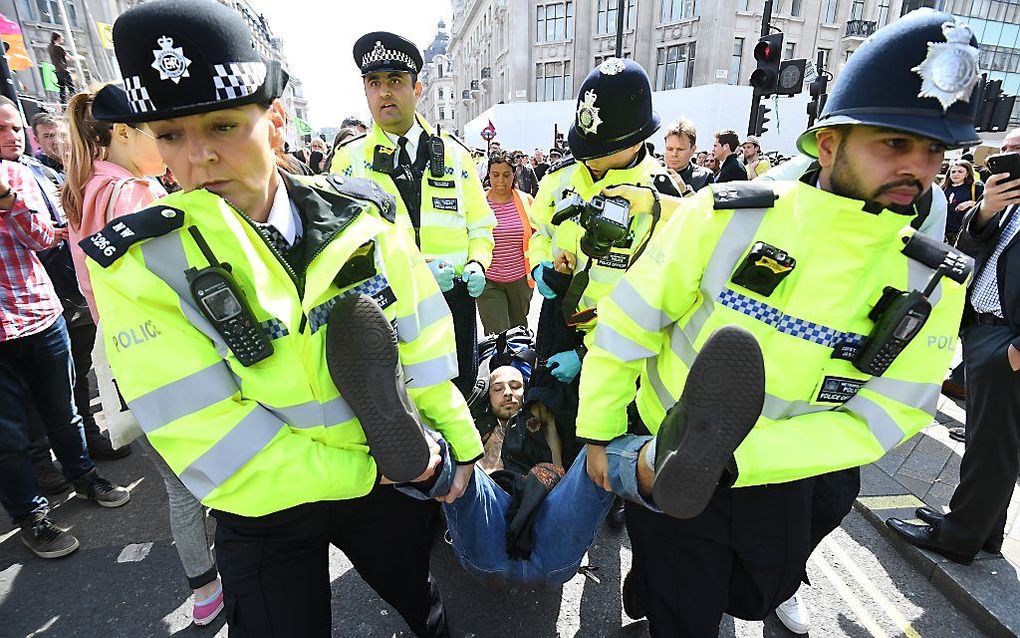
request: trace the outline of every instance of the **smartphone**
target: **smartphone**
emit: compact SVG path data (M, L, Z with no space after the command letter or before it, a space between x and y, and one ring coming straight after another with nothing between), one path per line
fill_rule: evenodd
M1020 154L1014 152L1012 153L1004 153L988 156L986 160L987 165L992 174L1009 173L1008 181L1020 179Z

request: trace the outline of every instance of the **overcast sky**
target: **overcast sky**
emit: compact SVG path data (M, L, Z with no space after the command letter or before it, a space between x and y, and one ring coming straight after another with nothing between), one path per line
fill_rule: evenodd
M352 48L357 38L366 33L379 30L393 32L411 39L423 50L432 42L440 18L444 19L449 27L452 13L450 0L248 0L254 8L265 15L274 34L284 40L284 51L291 69L303 81L304 93L309 102L309 121L315 127L338 126L344 117L353 114L368 120L368 112L358 70L353 61Z

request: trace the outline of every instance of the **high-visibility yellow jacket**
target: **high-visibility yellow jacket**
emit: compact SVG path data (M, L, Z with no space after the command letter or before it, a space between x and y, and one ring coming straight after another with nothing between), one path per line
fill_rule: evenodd
M685 201L612 293L598 305L599 323L581 373L578 437L593 441L608 441L626 432L626 408L635 395L635 380L641 375L636 404L643 422L655 433L667 411L680 396L692 361L708 337L722 325L739 325L755 335L764 353L767 395L761 418L735 453L739 474L736 487L785 482L870 463L932 422L943 376L952 359L965 296L965 286L944 277L932 295L933 310L927 323L880 378L858 371L850 361L832 358L836 345L860 343L875 324L867 317L887 285L902 290L923 289L934 271L902 254L901 234L911 233L910 218L887 210L877 214L862 211L862 202L838 196L799 182L771 183L779 197L772 208L716 210L712 187ZM776 246L796 258L796 267L768 297L731 282L732 274L758 240Z
M458 374L452 320L447 305L420 253L393 220L394 204L370 183L351 179L336 187L324 178L281 177L303 220L303 265L288 266L247 217L218 196L203 190L170 195L138 214L118 219L83 243L107 342L107 353L121 392L152 444L192 493L210 507L246 516L256 516L315 501L355 498L367 494L379 478L362 427L329 376L324 351L327 315L340 296L362 292L374 296L397 326L400 356L411 397L426 420L450 442L454 458L465 463L481 456L483 448L463 398L449 380ZM184 271L209 265L187 228L197 226L218 261L226 262L274 347L273 355L246 368L241 365L207 319L197 310Z
M609 170L599 181L593 181L590 171L581 163L564 163L557 169L552 169L543 178L531 210L531 224L535 231L530 242L528 256L533 267L543 261L552 262L566 252L576 258L575 273L583 271L590 260L580 248L580 241L586 230L575 220L567 220L557 225L551 224L557 204L562 200L565 191L573 191L588 201L609 187L625 184L653 187L655 178L661 176L669 177L666 171L650 154L646 154L634 167ZM614 247L609 256L598 259L589 269L589 283L578 305L577 312L596 307L597 302L610 292L630 266L631 256L645 244L654 223L650 211L631 210L632 241L625 247ZM596 325L593 320L577 328L588 331ZM659 228L665 224L664 216L658 223Z
M457 273L462 273L467 262L476 261L486 268L490 265L494 243L492 230L496 225L496 218L488 205L469 150L456 138L441 131L445 156L445 176L434 178L427 167L421 182L420 249L426 258L442 259L454 265ZM406 228L413 243L415 235L407 209L392 178L387 174L372 169L376 147L384 147L394 158L399 150L378 125L373 123L372 127L365 135L351 139L336 150L331 171L346 176L370 179L396 198L398 210L398 222ZM415 114L423 131L431 135L432 131L424 119Z

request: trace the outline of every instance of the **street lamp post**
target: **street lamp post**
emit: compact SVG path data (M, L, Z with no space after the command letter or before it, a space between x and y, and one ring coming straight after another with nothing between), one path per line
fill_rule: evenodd
M616 44L616 50L615 54L617 58L623 58L623 36L625 20L625 8L627 0L618 0L617 5L618 10L617 21Z
M85 81L85 77L79 54L72 34L69 25L65 3L65 0L57 0L59 11L64 28L64 33L65 41L69 44L74 61L79 80L79 86L83 86Z

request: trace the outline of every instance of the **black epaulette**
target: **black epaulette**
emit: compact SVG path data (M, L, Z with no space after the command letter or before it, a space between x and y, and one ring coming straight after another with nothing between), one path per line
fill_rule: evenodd
M761 181L737 181L711 185L714 198L714 209L721 210L757 208L771 208L779 197L769 183Z
M675 182L668 175L659 173L653 177L653 184L655 188L659 193L674 197L682 197L683 195L679 190Z
M392 223L396 220L396 202L394 196L382 190L376 182L367 179L344 177L337 174L330 174L326 178L330 185L340 194L346 197L371 203L377 207L382 217Z
M561 160L550 166L546 173L548 175L568 166L572 165L576 163L576 159L572 156L568 155L568 156L561 158Z
M362 139L367 136L367 132L366 132L346 139L339 143L335 148L339 149L348 145L354 142Z
M81 240L79 245L87 255L104 268L108 267L125 254L131 246L142 240L162 236L183 227L185 216L184 211L171 206L156 205L131 214L116 218L98 232Z

